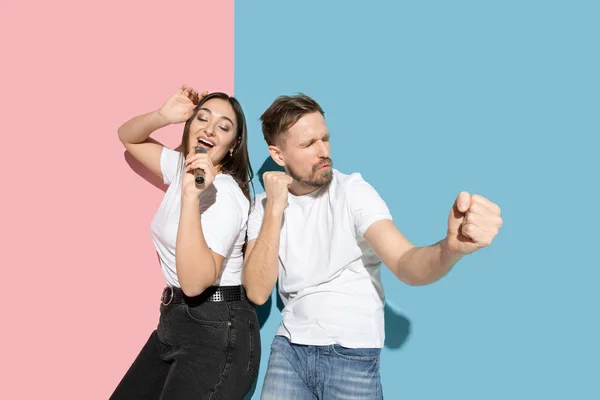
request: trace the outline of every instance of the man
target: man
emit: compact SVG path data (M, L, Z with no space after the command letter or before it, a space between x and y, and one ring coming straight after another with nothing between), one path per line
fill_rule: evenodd
M345 175L334 169L330 155L329 133L323 111L317 102L305 95L279 97L261 116L263 132L271 158L287 172L266 172L263 177L265 192L257 196L248 223L248 242L243 277L248 297L257 304L264 304L279 278L279 296L283 300L282 323L273 342L261 398L265 400L298 399L381 399L382 395L379 371L379 355L384 343L384 294L380 276L380 266L382 262L402 281L410 285L426 285L441 279L460 258L490 244L502 224L499 207L483 197L462 192L458 196L450 212L446 238L428 247L413 246L395 226L386 204L374 189L358 174Z

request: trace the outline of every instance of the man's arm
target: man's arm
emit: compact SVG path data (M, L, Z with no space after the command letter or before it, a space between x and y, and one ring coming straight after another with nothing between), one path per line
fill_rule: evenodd
M249 240L246 250L245 261L242 273L242 281L247 293L248 298L254 303L258 305L264 304L271 294L276 283L278 275L278 260L280 237L284 211L287 206L288 187L292 182L292 178L282 172L269 172L262 175L267 195L267 199L261 226L258 236L253 240ZM257 218L251 214L250 218Z
M398 279L407 284L417 286L430 284L442 278L461 257L449 252L445 239L435 244L424 247L417 247L408 241L391 220L381 220L372 224L367 230L364 236L372 249L382 261L394 274Z
M264 304L270 296L276 283L278 276L278 255L281 225L283 213L273 212L268 205L265 210L265 214L260 232L257 238L248 242L246 253L246 258L242 274L242 280L247 292L248 298L254 303L258 305Z
M444 277L457 262L464 256L489 245L497 234L502 224L499 207L482 196L475 195L471 196L464 192L458 196L448 219L448 234L444 239L432 245L423 247L416 247L410 243L390 220L381 220L374 223L367 229L364 236L373 250L387 267L402 281L408 284L417 286L430 284Z

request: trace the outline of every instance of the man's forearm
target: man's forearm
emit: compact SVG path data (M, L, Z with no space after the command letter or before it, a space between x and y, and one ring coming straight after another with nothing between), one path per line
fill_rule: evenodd
M435 282L445 276L460 259L462 256L451 252L448 247L446 239L432 245L424 247L414 247L406 252L398 261L397 264L393 270L398 277L410 284L416 286L426 285Z
M243 280L249 299L256 304L260 305L264 304L269 297L277 281L279 264L278 259L281 227L283 214L271 212L267 205L261 229L258 236L255 241L252 251L245 263L243 270Z

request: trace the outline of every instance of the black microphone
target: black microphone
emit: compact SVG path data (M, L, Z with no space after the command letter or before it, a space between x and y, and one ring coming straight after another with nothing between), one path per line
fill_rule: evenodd
M198 185L203 185L205 181L204 175L204 171L202 169L198 168L194 170L195 179L195 183ZM200 153L207 153L207 151L203 148L197 145L194 149L197 154Z

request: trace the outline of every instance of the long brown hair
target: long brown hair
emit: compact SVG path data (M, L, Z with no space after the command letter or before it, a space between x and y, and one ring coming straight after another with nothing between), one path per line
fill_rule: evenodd
M232 156L228 151L219 165L222 173L230 174L239 185L246 198L250 201L250 186L254 190L252 180L254 176L249 158L247 144L247 127L245 115L239 102L233 97L221 92L214 92L201 99L196 106L192 115L186 122L183 133L181 147L181 155L184 160L189 152L189 132L191 123L196 117L199 110L206 101L216 98L228 101L231 105L236 116L237 124L237 130Z

